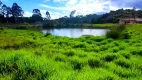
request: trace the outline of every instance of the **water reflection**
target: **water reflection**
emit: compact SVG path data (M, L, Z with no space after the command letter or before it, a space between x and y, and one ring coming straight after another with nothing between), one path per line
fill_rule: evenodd
M42 30L42 31L45 35L47 32L52 34L53 35L58 36L62 36L73 37L74 38L79 37L83 35L88 35L101 36L105 35L107 31L110 31L107 29L75 29L69 28L67 29L52 29Z

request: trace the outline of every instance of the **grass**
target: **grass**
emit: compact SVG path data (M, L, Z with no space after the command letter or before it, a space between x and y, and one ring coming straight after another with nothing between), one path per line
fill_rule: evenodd
M83 24L82 27L86 28L84 27L88 28L86 27L99 28L111 28L115 26L117 24L108 23L104 23L106 24Z
M88 29L95 28L101 29L102 27L102 29L107 28L111 28L117 25L118 24L107 23L103 23L105 24L60 24L56 26L51 27L54 28L88 28L86 29L90 28Z
M142 43L142 29L141 24L135 24L133 25L126 25L126 29L121 33L128 32L126 33L132 37L128 38L120 38L116 39L108 38L104 36L83 36L79 38L73 38L53 36L49 34L45 34L45 35L39 32L28 30L3 29L0 30L0 80L141 80L142 78Z

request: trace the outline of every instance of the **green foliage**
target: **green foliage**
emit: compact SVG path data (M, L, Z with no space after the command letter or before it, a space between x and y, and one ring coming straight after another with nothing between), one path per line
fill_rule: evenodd
M97 37L93 36L83 36L79 38L72 38L55 36L51 35L47 35L47 37L43 34L39 32L31 30L20 30L8 29L0 30L0 80L82 80L80 79L87 80L141 80L142 76L142 53L142 37L141 39L142 34L142 30L140 26L142 26L140 24L137 24L133 25L125 25L127 26L123 32L122 31L122 35L126 30L126 33L130 34L130 38L125 37L125 40L121 35L121 38L117 39L107 38L104 36Z
M126 39L130 38L130 36L125 30L126 26L125 28L125 25L117 25L119 26L115 26L110 29L111 30L107 32L106 36L109 38L117 39L121 38Z

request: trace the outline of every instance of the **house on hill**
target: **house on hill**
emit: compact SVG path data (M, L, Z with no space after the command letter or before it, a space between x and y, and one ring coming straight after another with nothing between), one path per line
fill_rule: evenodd
M142 23L142 18L123 18L125 19L120 19L119 23L122 24L133 24L138 23Z

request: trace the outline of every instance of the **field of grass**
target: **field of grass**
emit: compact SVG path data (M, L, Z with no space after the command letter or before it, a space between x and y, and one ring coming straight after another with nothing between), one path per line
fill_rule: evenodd
M136 24L134 25L127 25L126 28L123 33L127 33L130 36L129 39L115 39L107 38L104 36L83 36L79 38L75 38L61 37L49 35L45 35L39 32L28 30L23 30L5 29L0 30L0 80L142 80L142 25L140 24Z
M106 24L83 24L82 27L86 28L84 27L88 28L86 27L99 28L110 28L115 26L117 24L108 23L104 23Z

